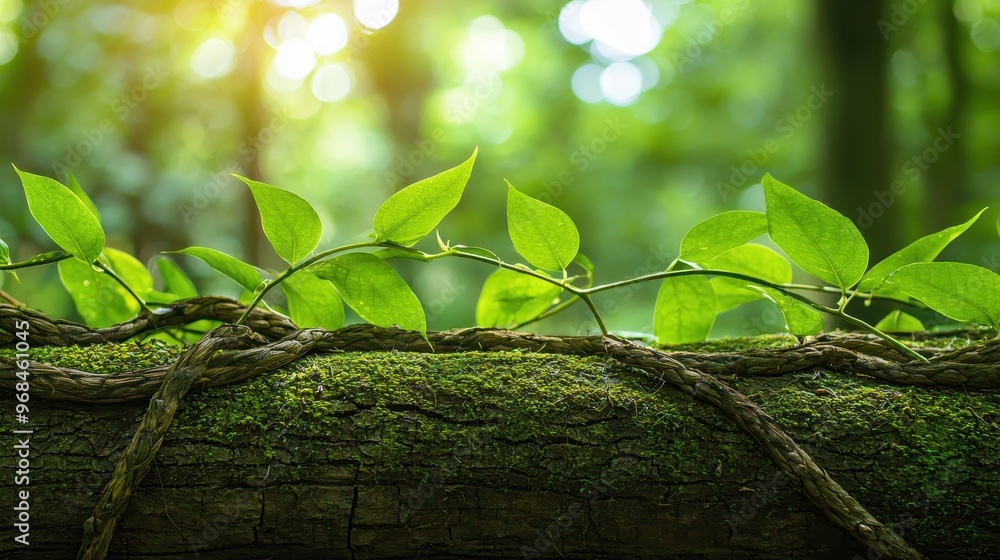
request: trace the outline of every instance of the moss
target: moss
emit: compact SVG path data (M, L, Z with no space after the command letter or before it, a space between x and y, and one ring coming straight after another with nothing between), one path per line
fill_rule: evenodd
M642 373L616 365L601 357L582 358L520 352L425 354L374 352L310 356L282 369L238 384L189 395L170 436L200 441L212 455L192 449L192 461L223 461L246 465L274 461L283 466L282 483L293 485L319 476L304 463L330 465L324 476L356 476L359 468L374 479L427 480L436 473L451 473L459 480L473 469L496 471L497 483L510 487L543 485L560 492L612 492L614 488L651 489L659 482L676 490L664 500L717 494L728 480L766 479L746 458L763 456L757 445L718 412L671 389L650 390ZM877 515L895 520L904 517L918 544L1000 531L999 505L981 497L995 495L1000 481L1000 395L896 386L844 374L820 370L769 378L737 378L730 383L761 406L822 465L833 471L847 491L868 497L864 504ZM92 371L123 371L170 363L180 351L175 346L123 344L82 348L33 348L32 359ZM772 336L688 345L684 350L721 351L781 347L795 342L790 336Z
M165 344L155 341L145 343L133 342L118 344L102 344L98 345L58 347L54 346L32 346L28 353L31 360L37 363L44 363L96 373L114 373L126 371L135 371L172 363L183 351L183 347ZM0 359L14 359L15 351L11 348L0 349Z
M792 347L799 343L799 338L789 334L768 334L752 337L737 337L714 339L702 342L674 345L659 345L660 348L666 351L712 353L726 353L730 352L737 353L752 350L775 349Z

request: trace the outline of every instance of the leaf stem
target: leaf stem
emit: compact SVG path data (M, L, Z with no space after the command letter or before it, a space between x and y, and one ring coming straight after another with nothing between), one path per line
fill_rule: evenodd
M58 262L72 257L72 255L65 253L57 253L57 254L41 259L36 260L34 259L7 264L0 264L0 270L12 270L33 267Z
M245 311L235 324L238 326L243 324L269 291L294 273L319 261L338 253L354 249L372 247L397 247L394 245L387 245L383 243L369 242L361 242L350 244L337 247L320 252L290 267L272 281L265 284L261 291L257 293Z
M690 269L677 271L663 271L608 284L601 285L586 289L578 289L582 296L642 282L675 276L696 275L708 275L728 277L737 279L776 290L814 309L827 314L838 317L881 338L910 357L923 362L928 362L928 360L896 339L873 326L848 314L841 309L828 307L813 301L793 291L788 285L775 284L764 280L741 274L727 271L708 269Z
M545 319L561 312L575 304L581 300L580 296L573 295L573 296L553 307L552 307L535 317L517 324L511 327L512 330L520 329L528 325Z
M123 287L136 301L139 305L142 312L149 313L151 312L144 300L137 295L128 284L123 281L111 268L106 266L98 261L95 261L93 264Z
M841 311L836 311L833 315L845 321L868 331L889 343L891 345L905 354L923 363L929 363L929 360L893 337L887 334L875 327L860 319L856 318Z

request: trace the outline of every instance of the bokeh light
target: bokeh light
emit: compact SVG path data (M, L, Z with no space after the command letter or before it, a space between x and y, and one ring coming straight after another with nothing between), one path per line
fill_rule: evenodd
M296 38L285 41L279 46L274 59L274 67L277 73L283 77L292 80L299 80L305 77L312 71L316 64L316 55L310 47L304 40Z
M604 100L604 95L600 82L601 76L604 69L601 65L594 63L586 63L575 71L571 79L571 86L574 93L580 100L589 103L594 103Z
M333 63L321 67L314 73L311 83L311 90L317 99L326 102L333 102L341 100L351 92L354 84L353 75L349 67L341 63Z
M663 33L663 26L657 15L658 11L671 22L676 18L677 7L660 7L654 10L652 5L642 0L573 0L565 5L559 15L558 24L561 35L570 43L586 48L597 65L583 65L575 72L570 85L577 98L589 103L605 100L615 105L628 105L635 102L643 91L650 89L659 82L660 74L656 63L647 58L640 58L658 45Z
M200 44L193 53L191 61L191 68L195 73L204 78L213 78L221 76L229 72L234 64L235 49L232 43L225 38L213 37Z
M659 42L662 32L661 27L649 6L641 0L587 0L580 8L580 23L584 32L598 43L602 50L626 59L642 55L652 50Z
M600 73L600 88L605 98L610 102L617 105L629 105L637 99L643 88L642 73L637 66L629 62L619 62L610 65Z
M458 49L467 71L481 71L484 65L497 72L503 72L518 64L524 56L524 43L519 34L505 27L503 23L493 16L487 15L475 19L470 23L468 38Z
M389 24L396 16L399 10L399 4L398 0L354 0L354 7L355 18L361 25L370 30L377 30L382 28Z
M321 55L331 55L341 50L347 45L349 33L346 23L337 14L327 13L319 16L310 22L306 30L306 41L315 52Z

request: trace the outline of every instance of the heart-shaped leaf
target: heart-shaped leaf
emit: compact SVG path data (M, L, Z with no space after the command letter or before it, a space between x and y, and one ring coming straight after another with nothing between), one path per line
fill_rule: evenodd
M869 249L860 232L851 220L820 202L811 199L766 174L762 180L766 201L766 212L771 239L801 268L823 280L846 290L858 282L864 274L868 263Z
M706 276L701 275L669 277L662 282L655 304L653 328L658 342L666 345L705 341L710 333L716 317L715 309L716 305L714 291Z
M560 287L531 276L511 270L498 269L486 279L476 307L476 322L478 326L508 328L535 318L549 307L562 291Z
M693 227L684 237L681 243L679 259L692 263L703 264L726 252L768 232L768 222L765 213L746 211L727 211L712 217Z
M507 214L509 235L517 252L533 266L541 269L557 271L565 270L574 260L579 250L580 240L578 230L570 217L559 209L534 199L519 192L508 182Z
M4 265L11 264L9 248L7 244L0 238L0 265Z
M261 216L261 222L264 233L279 256L290 264L297 262L310 254L317 246L322 234L322 225L318 215L309 203L297 195L271 185L238 176L250 188Z
M470 158L458 166L404 188L387 199L376 212L373 224L376 242L389 242L408 247L415 244L436 228L440 222L459 202L470 176L478 152L477 148Z
M384 327L397 326L404 329L417 331L426 337L426 318L421 304L411 289L395 270L378 257L367 253L351 253L311 265L307 270L319 277L333 282L345 302L364 320L375 325Z
M816 335L824 330L824 319L822 314L809 306L779 291L764 287L753 287L776 304L784 317L785 327L789 333L799 336Z
M920 320L906 313L899 310L893 310L877 323L875 327L884 332L920 332L926 329Z
M897 269L912 263L933 261L947 245L973 225L986 209L986 207L968 221L962 224L950 227L935 233L922 237L876 264L866 273L858 285L858 291L871 291L877 289L882 285L885 278Z
M956 321L969 322L991 326L1000 330L1000 276L989 269L970 264L947 262L924 262L911 264L903 267L891 274L888 279L907 295L922 302L932 309Z
M202 247L190 247L171 253L178 253L193 256L203 261L210 266L235 281L245 289L254 293L264 280L262 275L256 268L225 253L214 249Z
M138 302L118 283L108 275L101 272L92 265L77 259L67 259L59 262L58 269L60 280L70 295L77 311L87 325L96 328L107 327L125 322L136 316L140 310Z
M67 176L67 182L66 186L84 203L96 218L100 221L101 217L99 212L96 206L81 186L73 174L69 173Z
M320 327L330 330L339 329L344 323L345 317L342 301L336 289L331 282L320 278L307 271L300 270L286 278L280 285L286 297L289 314L293 322L300 328Z
M157 256L156 261L157 269L163 282L165 292L172 294L182 299L192 298L198 295L197 290L193 283L187 275L174 261L167 257L161 256Z
M720 254L703 265L708 269L735 272L777 284L789 283L792 278L792 269L789 261L769 247L753 243L748 243L733 248ZM749 289L750 283L738 279L726 277L716 277L709 279L716 296L716 312L721 313L735 308L740 305L760 299L764 295L758 290Z
M146 299L153 290L153 279L147 268L139 261L128 253L109 247L104 250L102 256L113 272L141 298Z
M24 188L30 213L52 240L61 248L75 257L89 264L95 261L104 249L105 241L105 234L98 219L81 199L68 188L53 179L20 171L15 167Z

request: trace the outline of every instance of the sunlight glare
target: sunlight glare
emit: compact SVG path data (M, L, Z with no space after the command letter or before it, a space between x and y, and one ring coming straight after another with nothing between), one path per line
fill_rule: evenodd
M277 25L277 37L282 42L289 41L293 39L304 39L307 33L308 21L305 17L296 12L287 12L280 20Z
M574 0L565 5L562 9L559 15L558 22L560 31L564 38L569 42L576 45L581 45L593 39L584 31L580 17L580 12L585 0Z
M346 24L338 15L331 13L327 13L319 16L310 23L306 31L306 40L313 50L320 55L328 55L338 52L348 44L348 29Z
M470 25L468 37L460 51L464 64L468 70L473 71L481 68L484 62L497 72L502 72L516 65L522 60L524 53L524 43L519 34L506 28L502 22L493 16L487 15L475 19Z
M233 68L235 49L232 43L225 38L213 37L201 43L195 50L191 59L191 68L195 73L204 78L214 78L225 74Z
M297 9L307 7L319 3L320 0L271 0L271 3L279 6L292 8Z
M629 62L617 62L604 69L600 76L600 87L606 99L613 104L621 106L629 105L637 100L643 88L642 72L637 66Z
M658 44L663 29L649 6L641 0L587 0L580 9L580 22L584 32L612 52L620 53L621 58L629 58L642 55L652 50Z
M399 9L399 4L398 0L354 0L354 11L356 20L367 29L372 30L377 30L382 28L389 24L396 16Z
M333 102L341 100L349 94L353 87L354 80L349 67L340 63L335 63L320 67L312 77L311 90L317 99L326 102Z
M314 52L304 40L295 38L284 42L278 47L274 60L274 68L278 74L290 80L299 80L308 75L316 65L316 57Z

